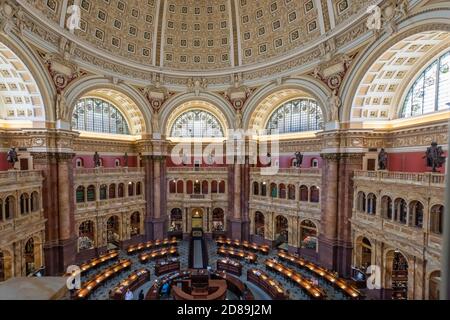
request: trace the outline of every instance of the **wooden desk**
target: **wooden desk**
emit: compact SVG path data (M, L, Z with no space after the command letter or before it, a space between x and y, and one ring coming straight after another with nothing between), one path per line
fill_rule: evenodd
M242 281L238 278L232 275L225 272L221 272L217 271L217 272L212 273L211 277L212 279L217 278L224 279L227 283L227 288L237 296L241 298L241 300L254 300L254 297L252 293Z
M127 259L128 260L122 260L96 275L82 285L82 286L76 293L74 299L86 299L94 291L99 287L105 283L106 281L115 277L124 271L131 269L131 260Z
M139 269L123 280L115 287L111 290L110 294L110 298L114 300L124 300L126 292L129 290L133 291L135 290L150 280L150 271L147 269Z
M253 253L249 252L244 252L246 251L231 248L219 247L217 250L217 254L232 257L238 259L245 259L251 263L256 263L257 259L257 255Z
M242 266L238 261L234 261L230 259L220 259L218 260L217 261L217 270L220 271L224 271L240 276L242 275Z
M130 245L127 249L127 254L129 255L137 253L145 250L149 250L158 248L163 247L173 246L177 246L178 243L176 238L166 239L168 238L161 240L150 241L133 245Z
M86 262L81 264L80 267L81 274L87 273L89 271L104 265L109 262L115 260L117 260L119 255L118 251L114 250L114 251L107 252L106 254L101 255Z
M345 280L336 276L334 273L324 268L318 266L313 263L306 260L297 256L295 256L284 251L280 251L277 256L282 260L289 262L298 267L309 270L318 276L331 284L343 292L347 296L352 299L359 299L363 297L360 291Z
M169 260L170 261L166 261L160 262L155 264L155 275L157 276L161 276L161 275L177 271L181 270L180 269L180 261L176 260L177 261L173 261Z
M197 290L193 289L191 292L187 292L183 291L179 286L172 285L172 294L175 300L224 300L226 296L227 290L227 284L225 280L211 280L211 278L208 282L208 287L204 290ZM191 286L189 281L188 287L192 287Z
M191 273L190 271L180 271L182 272L171 273L173 274L168 274L160 278L155 280L153 284L147 293L145 300L159 300L160 296L160 291L162 287L165 283L169 283L175 280L182 279L186 278L187 279L190 277Z
M226 246L230 246L238 248L242 248L246 250L250 250L255 252L259 252L265 255L268 255L270 251L270 247L267 245L259 245L255 243L251 243L247 241L231 240L230 238L224 239L226 238L219 238L216 240L216 244L219 245Z
M304 291L313 299L323 299L326 297L326 293L319 287L315 285L310 281L306 279L301 275L293 270L288 268L272 259L268 259L265 263L266 267L267 268L281 274L292 281Z
M289 299L284 289L278 282L271 278L264 272L258 269L249 269L247 272L247 280L253 283L265 291L272 299L277 300L284 300Z
M138 257L141 263L145 263L151 260L157 259L161 259L166 258L170 256L178 256L178 251L176 247L171 247L169 248L164 248L156 250L146 253L139 254L139 256Z

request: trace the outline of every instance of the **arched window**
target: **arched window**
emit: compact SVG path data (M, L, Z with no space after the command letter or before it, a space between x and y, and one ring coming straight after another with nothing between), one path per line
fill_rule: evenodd
M277 196L277 185L275 183L271 183L270 186L270 195L272 198L276 198Z
M225 181L220 181L219 184L219 193L225 193Z
M368 214L375 215L376 213L376 204L377 198L373 193L369 193L367 197L367 212Z
M107 221L106 225L107 233L107 240L108 244L111 244L115 246L118 246L120 239L120 221L118 216L111 216Z
M109 198L112 199L116 198L116 186L115 184L111 184L109 187Z
M173 194L176 193L176 181L172 180L170 180L169 183L169 193Z
M196 180L194 183L194 194L200 194L201 192L201 185L199 180Z
M204 180L203 182L202 180L202 194L208 194L208 181Z
M253 194L255 195L259 195L259 183L257 182L253 182Z
M405 200L400 198L399 198L394 201L395 212L394 210L395 216L395 220L400 222L406 224L407 216L407 205Z
M26 275L28 275L34 271L35 269L35 258L34 251L35 247L34 240L35 239L31 238L26 242L24 249L24 255L26 271Z
M95 187L94 185L90 185L89 187L88 185L87 192L87 200L88 202L93 201L97 200L96 199L95 191Z
M213 222L213 231L224 231L224 213L223 209L219 208L215 208L213 211L212 224Z
M304 185L300 186L300 201L308 201L308 187Z
M136 185L136 195L141 195L142 190L141 189L141 182L137 182Z
M193 192L193 182L190 180L188 180L187 183L186 190L187 188L186 193L188 194L192 194Z
M135 186L134 182L129 182L128 185L128 196L134 196L134 184Z
M178 180L177 185L177 193L181 194L184 193L184 189L183 180Z
M261 196L267 196L267 189L266 182L262 182L261 185Z
M76 203L81 203L85 202L85 187L83 186L79 186L76 190Z
M90 221L85 221L80 224L79 231L78 245L79 251L91 249L94 247L94 222L89 220Z
M115 159L115 167L120 167L121 165L120 159Z
M388 196L383 196L381 199L381 213L382 217L389 219L392 219L392 214L393 210L392 205L392 199Z
M275 232L277 240L278 241L284 242L288 242L288 219L282 215L278 215L275 219Z
M437 111L449 109L450 105L450 92L448 89L450 85L450 51L449 51L438 58L419 75L409 90L404 102L400 115L401 118L403 118L430 113Z
M106 200L107 198L107 192L108 188L107 185L101 185L100 188L100 200Z
M20 196L20 211L23 216L23 214L27 214L30 212L29 203L29 195L26 193L25 193Z
M323 130L323 115L321 109L314 100L308 99L297 99L284 103L274 111L270 117L266 127L268 134L277 133L284 133Z
M196 137L202 138L203 137L223 137L224 133L223 129L220 123L216 117L212 114L206 111L202 110L192 110L184 113L179 116L175 121L171 129L171 137L185 137L189 138Z
M133 237L139 235L140 235L140 220L141 222L140 214L139 212L135 212L131 215L130 220L130 225L131 229L130 233L131 237Z
M118 198L120 198L124 197L124 184L122 183L121 182L118 186Z
M174 208L171 210L170 219L171 223L170 227L170 231L182 231L183 229L183 225L182 210L179 208Z
M357 210L360 212L365 212L366 210L366 196L364 192L360 191L357 196Z
M319 188L315 186L312 186L310 190L310 201L314 203L318 203L319 202L320 196Z
M254 222L255 228L254 234L259 236L264 237L265 229L265 218L262 212L256 211L255 214Z
M119 134L129 134L129 127L123 114L112 104L104 100L96 98L82 98L76 104L72 117L72 128L76 130L85 131Z
M288 199L291 200L295 200L295 186L291 184L289 185L288 186Z
M31 195L31 212L35 212L39 210L40 208L40 201L38 192L34 191Z
M421 202L417 201L412 201L409 206L409 212L410 218L409 220L412 225L418 228L422 228L423 226L423 212L424 208Z
M279 198L284 199L286 198L286 186L284 184L280 184L279 187Z
M317 236L317 228L315 224L310 220L305 220L301 222L300 226L301 248L305 248L315 250L316 252L318 239Z
M82 168L84 165L83 159L79 158L77 158L76 161L76 168Z
M430 213L430 231L433 233L438 234L442 234L443 230L443 218L444 206L440 205L435 205L431 208Z
M12 196L8 196L5 201L5 219L12 219L14 216L15 209L16 207L15 203L16 199Z
M311 167L316 168L319 166L319 163L318 159L314 158L312 159L311 160Z

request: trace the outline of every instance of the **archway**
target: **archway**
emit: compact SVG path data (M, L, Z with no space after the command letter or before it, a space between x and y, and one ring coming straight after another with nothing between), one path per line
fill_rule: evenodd
M356 247L355 266L360 269L362 270L366 270L371 264L372 266L372 245L370 241L370 240L365 237L363 237L358 239L356 243Z
M78 247L79 251L92 249L94 246L95 240L94 226L94 222L90 220L89 221L85 221L80 224L79 228Z
M313 252L317 252L318 248L318 237L317 239L318 234L316 224L310 220L303 220L300 225L300 236L301 242L300 244L302 249L306 249L311 251Z
M287 218L281 215L278 215L275 220L275 238L278 244L287 243L288 241L288 222Z
M213 231L216 232L223 232L225 228L224 223L224 212L222 208L215 208L213 211L212 221L213 225Z
M183 225L182 210L179 208L174 208L171 210L170 217L170 227L169 231L174 232L179 232L183 230Z
M192 208L191 223L192 229L203 229L203 210L199 208L194 208L193 210Z
M255 227L254 233L255 235L260 236L264 238L265 234L265 219L264 214L258 211L255 213L254 224L254 229Z
M26 275L28 275L34 271L35 271L36 267L35 266L35 245L34 240L35 239L31 238L26 242L24 249L25 270Z
M141 234L141 216L139 212L135 212L131 215L130 220L130 229L131 227L130 234L131 238L138 236Z
M107 245L108 249L114 249L118 247L119 246L120 236L120 226L119 217L117 216L111 216L107 221Z
M435 270L437 271L433 271L430 275L429 284L429 300L439 300L440 298L440 292L441 278L441 274L440 270Z
M407 299L408 293L408 262L406 257L400 251L396 250L390 250L386 255L386 287L392 289L392 299Z

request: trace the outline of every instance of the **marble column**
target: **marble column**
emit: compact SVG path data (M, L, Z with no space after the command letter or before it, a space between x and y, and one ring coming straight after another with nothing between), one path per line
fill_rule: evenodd
M144 191L144 195L146 202L145 227L145 234L146 240L150 240L154 239L152 220L153 208L153 161L152 157L148 155L143 155L145 156L141 156L142 164L143 169L144 167L144 180L145 186Z

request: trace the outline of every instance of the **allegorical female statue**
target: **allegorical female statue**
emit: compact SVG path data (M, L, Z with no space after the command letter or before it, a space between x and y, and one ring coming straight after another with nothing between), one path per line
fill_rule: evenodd
M387 153L384 149L385 148L382 148L379 153L378 156L378 169L381 170L386 170L387 168L387 162L388 158Z
M298 152L295 152L295 154L296 164L295 162L296 167L300 168L303 161L303 155L300 151L296 151Z
M430 147L427 148L424 158L426 158L427 163L427 167L431 167L432 168L432 172L437 172L437 170L435 169L442 167L442 166L445 161L444 150L443 152L442 147L438 146L436 142L432 142Z
M96 150L93 158L95 167L99 167L101 166L100 157L97 151Z
M13 169L15 164L18 160L18 155L15 149L15 147L11 147L13 148L10 148L7 154L7 162L11 164L12 166Z

